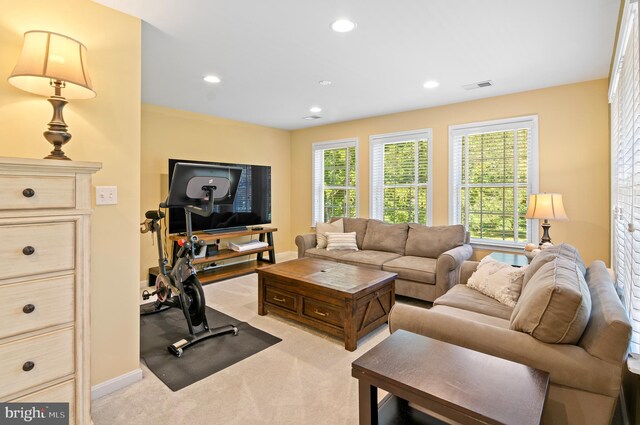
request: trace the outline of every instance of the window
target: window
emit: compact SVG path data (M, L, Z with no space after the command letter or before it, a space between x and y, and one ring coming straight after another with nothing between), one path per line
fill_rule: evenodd
M640 353L640 341L640 96L638 20L638 4L626 2L625 6L616 53L609 93L611 113L612 205L614 211L612 215L612 262L616 277L616 282L623 295L623 300L633 326L631 349L632 353Z
M390 223L413 222L424 224L431 224L432 219L431 158L431 129L413 131L389 134L370 136L371 186L370 192L371 200L371 218L379 219Z
M472 243L506 247L520 247L533 239L532 230L537 228L537 222L533 222L534 228L525 217L527 209L528 195L537 192L537 116L531 116L511 119L454 126L450 126L449 144L450 154L450 223L462 224L470 231Z
M324 222L333 217L356 217L358 212L357 197L357 138L337 141L314 143L312 148L313 154L313 186L312 191L313 195L312 228L319 222Z

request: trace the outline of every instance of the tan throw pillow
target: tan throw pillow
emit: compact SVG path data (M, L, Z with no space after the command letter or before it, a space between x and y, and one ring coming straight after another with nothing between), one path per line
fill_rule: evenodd
M414 223L410 223L409 226L405 255L432 258L437 258L443 253L449 250L463 245L465 240L466 232L463 225L433 226L428 226Z
M329 232L326 234L327 238L327 251L338 250L349 250L358 251L356 240L356 232L344 233L333 233Z
M553 246L543 250L534 257L529 266L525 274L523 284L524 289L530 280L543 265L554 260L555 258L559 257L564 258L573 262L577 265L583 276L586 274L586 267L577 249L569 244L564 243L559 245Z
M476 270L467 281L467 286L476 290L510 307L515 307L517 301L520 296L525 267L519 268L497 261L487 255L481 261Z
M326 233L330 232L337 233L341 233L344 231L343 224L343 220L341 219L331 223L317 223L316 228L316 239L317 243L316 248L327 248L327 240Z
M576 344L587 326L591 312L591 300L588 286L580 269L575 262L558 257L542 266L535 274L524 288L520 298L511 316L510 329L528 333L538 340L548 343Z
M366 232L362 245L362 249L367 250L372 250L396 253L404 256L407 237L408 223L393 224L389 224L378 220L370 219L367 225Z

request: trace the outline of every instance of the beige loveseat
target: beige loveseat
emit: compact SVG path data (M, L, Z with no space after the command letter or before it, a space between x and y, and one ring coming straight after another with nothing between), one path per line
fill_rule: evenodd
M316 248L316 233L298 235L295 240L298 250L298 258L307 257L319 258L349 264L380 269L398 274L395 285L396 294L407 296L428 301L432 301L444 294L456 283L459 269L462 263L472 256L472 247L468 244L469 236L462 225L431 227L413 223L389 224L378 220L361 218L343 218L345 233L355 232L358 251L348 251L340 250L330 251L324 248Z
M544 424L609 424L620 392L621 380L631 334L631 327L623 306L615 290L610 274L602 261L596 261L586 270L577 252L571 256L571 246L562 245L543 255L536 256L525 273L523 289L515 308L508 307L466 285L471 274L476 270L478 263L466 261L461 268L458 285L434 302L434 308L428 309L396 303L390 314L389 323L391 332L402 329L531 366L549 372L551 383L543 415ZM572 268L585 277L581 280L586 296L581 309L569 304L563 306L551 299L566 289L567 271ZM533 325L525 332L514 329L514 318L526 310L524 305L541 292L544 296L538 299L538 313L527 318ZM540 340L561 341L577 329L573 325L587 312L582 332L573 336L575 343L553 343ZM560 332L550 340L549 332ZM547 260L547 265L541 267L540 262ZM571 257L572 266L564 260ZM562 319L563 313L569 317ZM571 322L563 325L563 320Z

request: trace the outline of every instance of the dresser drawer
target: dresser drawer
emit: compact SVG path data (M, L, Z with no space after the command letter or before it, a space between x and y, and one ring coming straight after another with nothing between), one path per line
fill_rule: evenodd
M297 310L297 296L288 292L272 288L267 286L266 291L265 302L296 312Z
M74 208L76 196L75 193L75 177L69 176L22 176L0 175L0 210L25 209L54 208Z
M16 403L69 403L69 424L75 424L75 405L74 401L75 397L75 380L70 380L27 395L10 401Z
M73 328L65 329L0 345L0 397L27 389L74 373L74 333ZM33 368L29 367L32 362Z
M303 315L314 319L341 327L344 325L342 310L338 307L308 298L303 298Z
M0 339L9 336L45 328L54 325L68 323L74 321L74 276L63 276L54 278L31 281L7 285L0 285L0 298L2 305L0 312Z
M69 270L74 268L75 222L55 222L51 223L0 226L0 279L32 275L56 271Z

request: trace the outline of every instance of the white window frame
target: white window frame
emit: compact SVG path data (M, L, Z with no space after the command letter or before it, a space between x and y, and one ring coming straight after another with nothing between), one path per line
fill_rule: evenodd
M531 115L510 118L454 125L449 126L449 224L466 224L460 222L460 213L461 203L459 199L462 181L457 181L457 165L461 161L462 153L455 152L455 138L461 135L468 135L479 133L513 130L527 125L531 128L528 164L527 195L538 193L539 176L538 149L538 115ZM539 220L531 220L527 226L527 240L523 242L510 242L475 238L471 238L471 245L481 248L491 248L511 250L521 250L527 243L537 241L539 233ZM513 160L517 161L517 144ZM514 215L518 215L517 205L514 209ZM518 184L515 180L513 184L515 188ZM517 197L514 197L513 201L517 203ZM468 206L468 201L464 204Z
M370 164L370 218L383 220L384 214L384 201L383 197L384 187L384 156L381 164L374 164L374 151L381 148L384 150L384 144L423 140L427 140L428 146L428 172L426 188L427 188L427 200L426 225L432 225L433 209L433 184L432 180L433 170L432 152L433 148L432 128L414 130L382 134L374 135L370 136L369 140L370 148L370 154L369 158ZM423 184L414 183L410 185L403 185L417 188ZM418 211L417 203L414 207L414 217L417 217ZM416 157L415 173L418 171L417 162L418 158Z
M630 346L631 356L627 361L628 369L640 375L640 309L638 305L638 297L634 295L640 285L640 275L634 265L640 262L636 249L640 224L635 219L633 211L638 208L635 190L640 184L636 177L637 173L636 168L640 161L635 155L640 136L636 130L640 121L640 104L637 100L640 93L640 76L637 71L640 60L638 50L640 43L640 27L637 1L625 1L613 66L613 70L609 88L611 144L611 204L612 210L610 227L611 239L611 262L616 278L616 285L622 295L622 301L632 324L633 332ZM623 165L631 168L630 175L624 174L621 181L621 171L618 166L623 161L629 161ZM630 57L625 57L628 49L632 53ZM629 68L633 69L630 75L625 75ZM629 105L630 111L620 106ZM621 183L627 191L621 191ZM621 200L626 195L627 199Z
M324 184L324 161L317 161L317 155L322 155L323 159L325 150L355 147L356 157L355 171L356 179L355 186L335 187L327 187L331 189L354 189L356 194L356 217L358 216L359 208L359 139L355 137L351 138L329 141L317 142L312 144L312 216L311 227L316 227L317 222L323 222L329 219L329 217L324 217Z

